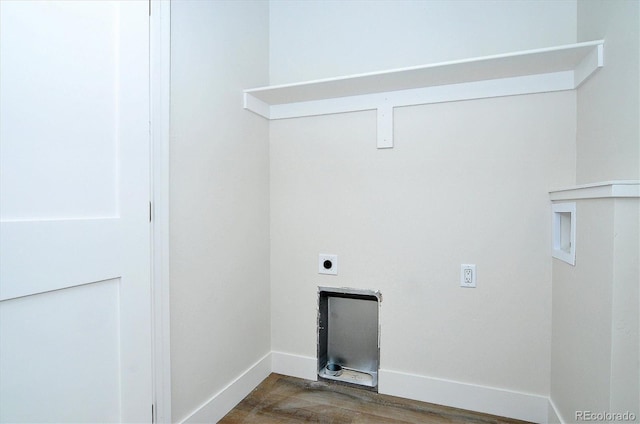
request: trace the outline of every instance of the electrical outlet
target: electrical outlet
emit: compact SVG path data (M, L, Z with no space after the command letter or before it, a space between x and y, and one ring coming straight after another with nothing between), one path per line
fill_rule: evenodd
M319 260L318 271L320 274L337 275L338 267L338 259L337 255L329 254L319 254Z
M460 287L476 288L476 264L462 264L461 268Z
M465 268L464 271L464 283L467 284L471 284L473 279L472 278L472 270L468 268Z

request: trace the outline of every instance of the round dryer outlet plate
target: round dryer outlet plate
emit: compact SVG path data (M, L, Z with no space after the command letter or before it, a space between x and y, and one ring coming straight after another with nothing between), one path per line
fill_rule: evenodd
M318 271L321 274L333 275L337 275L338 269L338 256L334 254L319 254Z

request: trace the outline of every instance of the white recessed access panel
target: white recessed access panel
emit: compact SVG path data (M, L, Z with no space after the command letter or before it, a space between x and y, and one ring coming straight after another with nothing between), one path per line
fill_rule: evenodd
M575 265L576 239L576 202L569 202L567 203L556 203L552 204L553 219L552 224L552 228L553 232L552 237L553 242L552 249L552 256L571 265Z

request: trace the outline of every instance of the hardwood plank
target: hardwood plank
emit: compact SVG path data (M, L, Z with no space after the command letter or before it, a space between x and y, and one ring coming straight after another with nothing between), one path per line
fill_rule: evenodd
M307 423L392 424L435 423L514 424L526 422L506 418L379 394L371 391L325 381L311 381L275 374L271 374L218 423L225 424L242 424L257 423L272 424Z

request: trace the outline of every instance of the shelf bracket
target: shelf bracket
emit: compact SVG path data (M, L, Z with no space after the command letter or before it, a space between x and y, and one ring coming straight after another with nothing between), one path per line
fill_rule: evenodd
M387 102L377 107L377 149L394 148L393 139L393 106Z
M575 88L579 87L586 80L599 68L604 67L604 48L603 44L599 44L586 55L575 68L574 75L575 82L574 83Z

